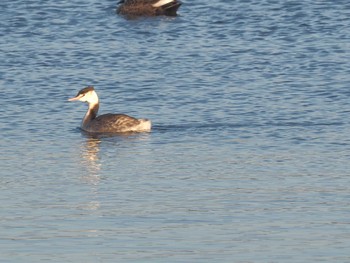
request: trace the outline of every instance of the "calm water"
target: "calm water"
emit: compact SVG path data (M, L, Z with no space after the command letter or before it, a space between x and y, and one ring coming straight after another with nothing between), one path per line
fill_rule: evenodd
M350 134L350 1L223 1L184 1L179 17L127 20L115 14L116 0L73 0L37 1L1 0L0 5L1 17L0 26L0 126L1 130L0 151L0 262L312 262L350 262L350 256ZM86 85L94 85L101 99L101 113L118 112L152 119L154 126L152 133L107 137L91 137L81 133L78 127L86 109L86 104L66 102Z

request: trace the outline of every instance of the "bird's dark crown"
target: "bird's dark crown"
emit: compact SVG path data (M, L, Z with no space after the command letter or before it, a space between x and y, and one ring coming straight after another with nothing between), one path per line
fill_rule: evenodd
M77 96L82 94L86 94L87 92L94 91L94 87L92 86L88 86L82 89L78 92Z

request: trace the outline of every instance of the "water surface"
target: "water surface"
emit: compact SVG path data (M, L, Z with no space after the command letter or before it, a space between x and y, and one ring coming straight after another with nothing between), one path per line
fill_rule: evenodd
M159 18L127 20L115 14L116 2L91 0L29 1L2 0L0 4L2 19L0 23L0 81L1 93L0 126L1 130L0 181L0 260L6 262L322 262L350 262L349 190L350 148L348 115L350 110L350 46L349 42L350 4L346 1L220 1L184 2L177 18ZM88 136L78 129L87 105L66 102L86 85L94 85L101 99L101 113L118 112L151 119L155 127L151 133L110 136Z

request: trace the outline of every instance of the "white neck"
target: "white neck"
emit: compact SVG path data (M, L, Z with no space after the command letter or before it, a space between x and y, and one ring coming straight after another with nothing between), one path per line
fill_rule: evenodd
M95 103L87 102L89 103L89 107L82 121L81 127L85 130L89 126L90 122L94 120L97 116L99 108L99 102ZM98 102L98 99L97 100Z
M96 92L94 90L92 91L91 91L87 94L85 95L86 99L85 97L86 102L90 103L89 104L89 105L91 104L95 105L93 104L98 104L99 102L99 100Z

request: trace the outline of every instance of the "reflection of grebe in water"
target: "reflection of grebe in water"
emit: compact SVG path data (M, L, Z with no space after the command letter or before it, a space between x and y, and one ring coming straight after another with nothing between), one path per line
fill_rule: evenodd
M84 170L82 180L87 181L92 184L95 184L99 182L101 173L101 163L99 155L100 147L101 140L92 138L88 138L85 142L81 144L80 149L80 160L81 168L79 169Z
M84 167L91 171L95 171L95 172L100 170L100 166L99 157L98 155L100 150L99 145L102 142L98 139L90 138L89 137L84 145L83 145L81 153L82 161Z
M95 211L100 209L101 205L99 198L99 193L101 177L101 164L99 156L99 149L100 140L91 138L87 140L82 144L80 146L80 178L81 182L90 186L90 191L87 192L87 198L81 201L78 208L83 210L90 211ZM96 230L92 229L87 231L92 232Z
M137 119L124 114L105 114L98 116L97 115L99 108L99 100L97 94L92 86L89 86L77 92L79 93L74 97L69 99L69 101L78 101L87 102L89 106L88 110L84 117L82 122L81 127L84 131L96 133L112 133L135 132L147 132L151 130L151 121L146 119Z

